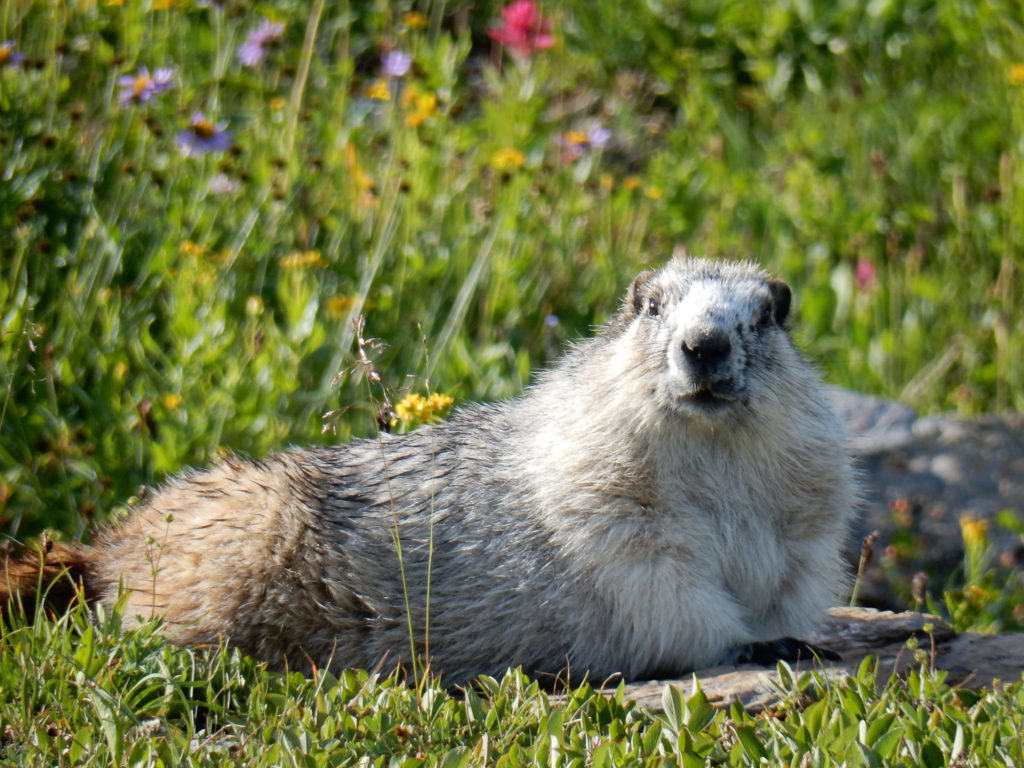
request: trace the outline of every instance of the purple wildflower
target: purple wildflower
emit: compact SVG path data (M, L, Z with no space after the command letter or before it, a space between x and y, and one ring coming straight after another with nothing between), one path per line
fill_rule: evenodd
M602 149L606 146L612 135L609 129L600 126L589 131L587 135L589 147L596 149Z
M385 76L392 77L399 77L403 76L409 71L412 61L412 57L408 54L399 50L393 50L382 56L382 69Z
M158 68L151 76L146 66L142 66L136 74L119 77L117 83L122 89L118 96L119 103L123 108L133 104L139 104L148 102L157 94L171 87L174 76L173 70L169 68Z
M612 135L608 129L599 126L586 132L578 131L569 131L555 137L555 142L564 149L564 158L570 161L578 159L588 150L599 150L606 146Z
M237 57L243 66L251 67L259 64L267 54L269 49L283 34L284 24L280 22L272 22L264 18L256 29L250 32L244 43L237 50Z
M215 124L205 118L202 112L193 113L189 128L179 133L176 141L185 157L201 155L208 152L225 150L231 146L233 133L226 130L227 123L221 123Z
M7 66L12 66L20 64L24 59L26 55L14 51L16 42L9 40L0 43L0 68Z

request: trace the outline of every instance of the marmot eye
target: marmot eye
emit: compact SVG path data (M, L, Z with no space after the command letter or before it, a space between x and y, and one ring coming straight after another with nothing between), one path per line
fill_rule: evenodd
M763 326L769 324L773 317L773 308L770 302L764 306L759 319L759 325Z
M660 311L660 306L657 298L653 297L648 299L647 310L648 315L654 317L658 316Z

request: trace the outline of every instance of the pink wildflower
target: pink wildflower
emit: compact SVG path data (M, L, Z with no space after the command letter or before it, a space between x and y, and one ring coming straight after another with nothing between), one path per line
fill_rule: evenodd
M490 36L522 55L530 55L537 51L552 47L556 42L549 30L550 22L542 16L533 0L517 0L502 9L503 22L501 26L487 31Z
M863 291L868 291L876 287L878 281L877 276L877 270L874 264L868 259L864 258L860 258L857 263L854 279L856 287Z

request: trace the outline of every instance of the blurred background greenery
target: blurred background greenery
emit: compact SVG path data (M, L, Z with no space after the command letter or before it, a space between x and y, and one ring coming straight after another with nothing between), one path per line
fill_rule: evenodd
M398 2L2 0L0 18L0 530L21 541L48 526L76 537L143 485L229 449L257 456L292 442L333 442L372 433L379 401L350 370L355 355L353 319L364 314L376 364L395 394L444 392L460 403L514 396L560 348L609 316L633 273L683 245L696 254L756 260L795 286L797 341L838 385L901 399L922 411L977 412L1024 407L1024 329L1019 321L1024 217L1024 16L1011 0L640 2L566 0L536 4L546 21L521 50L500 40L511 23L499 3L433 0Z

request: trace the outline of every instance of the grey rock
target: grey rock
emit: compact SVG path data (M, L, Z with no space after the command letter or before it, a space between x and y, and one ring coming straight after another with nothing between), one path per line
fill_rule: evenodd
M935 595L942 589L941 579L954 574L964 558L959 521L963 517L990 520L1005 509L1024 517L1024 414L976 416L938 415L918 418L909 406L837 388L830 392L833 404L851 434L851 447L858 461L864 488L863 514L852 532L848 547L852 563L859 555L861 538L874 529L881 533L875 551L882 554L897 534L916 542L919 553L915 560L886 563L887 577L877 556L868 572L859 597L862 602L879 607L905 607L911 577L920 569L932 574ZM1005 564L1024 560L1021 537L994 525L988 529L993 543ZM889 588L893 577L902 584L902 596Z
M913 440L913 427L917 419L916 413L909 407L900 403L843 389L830 388L828 392L833 407L851 434L851 441L855 454L862 455L895 449Z
M813 643L840 654L840 661L811 660L790 665L796 675L814 668L824 679L838 679L856 673L864 659L870 655L877 659L876 676L881 686L893 673L899 673L919 663L907 643L912 638L917 638L917 646L928 654L928 663L948 672L947 683L973 689L990 686L996 680L1008 683L1020 680L1024 662L1024 634L1009 635L957 634L940 617L910 612L898 613L862 608L834 608ZM689 696L696 680L713 705L723 707L738 701L749 711L758 711L774 705L790 694L777 670L751 665L720 667L697 671L690 678L632 683L625 686L625 697L648 709L660 712L665 685L678 686Z

